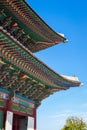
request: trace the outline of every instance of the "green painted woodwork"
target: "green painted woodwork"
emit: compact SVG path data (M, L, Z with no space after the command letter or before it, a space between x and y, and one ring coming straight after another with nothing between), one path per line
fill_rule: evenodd
M6 92L4 93L10 94L10 90L9 92L7 89L0 86L0 91L2 92ZM1 98L0 100L2 100Z
M7 16L6 15L5 13L1 12L0 13L0 19L4 20Z
M5 15L6 13L7 17L12 17L16 23L16 20L20 28L24 30L25 33L30 35L31 39L38 41L44 41L45 43L46 40L34 32L29 28L22 22L18 19L16 19L18 18L14 16L11 12L12 11L9 11L2 3L2 6L0 6L0 9L4 9L5 11Z
M6 25L7 24L2 24L3 27L7 27L4 29L11 28L12 26L12 30L9 29L8 32L10 33L11 30L11 35L16 35L16 37L21 43L22 44L32 52L33 52L33 53L47 48L66 41L66 38L65 38L58 33L57 33L51 28L50 27L50 26L46 24L32 8L24 1L23 0L19 1L14 1L14 2L9 0L5 0L4 2L1 0L0 2L1 6L1 10L5 9L4 10L4 12L7 16L7 18L11 18L11 22L10 26ZM21 29L22 31L22 33L23 37L19 38L19 34L20 32L18 30ZM17 26L15 27L13 27L13 23L16 23ZM14 34L14 29L16 33L16 31L18 31L18 33ZM18 38L17 36L16 34L18 34ZM5 21L2 22L6 23ZM26 36L23 35L25 34Z
M5 108L5 104L6 105L4 100L2 99L0 99L0 106L1 108Z
M16 94L17 97L21 99L31 103L39 105L38 104L40 103L37 101L35 101L26 97L21 94Z
M12 104L11 109L14 111L20 112L32 115L33 113L33 109L25 107L21 105L17 104L13 103L15 104Z
M16 90L24 95L29 96L33 99L33 96L36 101L40 100L39 101L45 98L51 94L55 91L64 90L62 89L67 89L70 87L72 87L78 84L80 84L80 82L76 82L70 81L64 78L55 72L47 66L32 54L31 52L24 48L23 47L21 44L9 35L8 34L4 29L0 30L1 49L0 50L1 59L6 63L13 67L16 73L17 74L13 76L16 77L11 79L14 80L15 80L15 84L12 85L14 86L10 86L11 91L12 89L11 95ZM7 17L12 17L13 21L17 21L21 28L23 28L26 33L31 33L26 31L31 31L24 25L23 21L21 21L11 14L7 5L5 7L2 3L2 10L4 7ZM31 8L27 6L24 2L20 0L20 4L24 5L27 10L26 11L32 12L30 13L35 16L29 18L34 18L32 21L34 22L35 19L37 19L37 23L41 24L43 22L35 13ZM29 81L29 86L26 85L27 81L24 80L25 84L22 86L20 90L16 89L21 85L18 84L21 84L20 80L18 79L19 73L20 72L23 74L28 76L27 78L30 82ZM49 35L51 31L48 26L44 23L44 27L40 28L42 29L43 28L42 32L39 32L43 34L45 28L47 32ZM11 71L8 66L8 68L9 69L5 70L6 75L8 72L10 75ZM28 89L31 85L32 87L32 89L27 91L26 90L28 86ZM8 83L7 86L3 85L3 83L2 82L3 87L9 88ZM42 40L40 39L34 39L35 37L32 37L33 40ZM3 77L1 81L1 82L3 81L4 83ZM22 14L23 13L21 9L20 8ZM34 35L37 36L36 35L40 36L37 34ZM32 92L34 91L38 93ZM40 92L40 95L38 95L37 94L39 94ZM14 3L13 6L15 6ZM2 18L4 17L2 16L1 16ZM32 81L35 80L35 82ZM37 88L38 90L38 92L37 92ZM22 107L21 111L23 109ZM7 1L10 2L9 0ZM36 26L38 26L37 24ZM47 35L46 37L48 37ZM18 9L19 11L19 8ZM39 20L41 21L38 21ZM39 89L40 88L42 89Z
M19 50L21 54L22 52L22 56L23 54L27 59L31 59L29 60L33 62L33 64L34 64L38 66L38 67L40 66L40 67L44 65L40 63L37 59L38 58L32 57L32 56L29 52L28 54L26 50L25 52L22 48L19 47L21 46L19 46L14 43L13 44L13 40L12 42L8 37L7 38L4 34L0 33L0 37L6 41L4 42L8 42L8 46L14 46L14 50L15 48L18 52ZM15 65L13 64L15 63L12 63L16 71L17 70L27 73L25 71L20 68L19 68ZM38 81L37 82L39 81L40 82L43 84L45 83L43 82L38 79L34 77L33 76L33 75L26 74L28 75ZM3 61L4 59L6 63L7 62L9 64L10 64L8 60L7 60L3 58ZM38 65L39 63L40 65L39 66ZM10 58L10 60L11 60L11 59ZM13 62L13 61L12 60L12 62ZM38 73L38 72L37 71L37 73ZM47 83L47 85L48 85L48 84ZM50 85L51 87L51 84ZM56 85L55 84L55 86L56 86ZM38 63L38 64L37 64L37 63Z
M18 37L14 35L12 38L11 27L12 27L10 24L9 29L4 27L7 27L3 25L5 24L6 26L6 22L3 22L3 23L0 28L0 57L2 61L6 64L7 68L3 69L3 72L1 76L0 79L1 85L9 90L10 94L10 96L13 100L14 95L14 91L15 93L19 93L22 95L27 96L27 98L30 98L35 101L35 105L39 105L40 101L47 97L51 94L57 91L62 90L68 89L70 87L79 86L80 82L71 81L56 73L37 58L28 50L27 51L26 47L30 47L30 48L35 47L39 50L38 47L37 42L45 42L48 44L47 42L48 42L53 43L50 46L54 43L59 42L66 40L64 37L60 36L51 29L36 13L32 10L30 6L27 5L25 1L22 0L16 1L5 0L4 2L1 0L1 9L4 9L7 18L12 17L11 22L16 22L17 25L18 23L18 28L22 29L23 31L22 36L25 32L26 35L29 34L30 38L28 36L29 43L25 44L30 46L26 46L24 47L25 42L21 43L22 41L17 38L19 38L20 33L18 30ZM12 105L12 110L20 112L29 114L33 115L33 109L29 108L28 109L28 104L25 102L20 100L18 104L14 103ZM2 100L0 103L2 108L6 106L5 105ZM41 44L41 45L44 49L45 44ZM0 16L3 20L3 14L1 14ZM11 75L14 70L16 74ZM22 76L26 77L23 81L20 79L24 78ZM4 76L3 77L4 74L9 77L8 78ZM46 45L45 49L49 46L47 45ZM31 46L30 42L34 45ZM36 44L37 46L33 46ZM16 41L18 40L21 42ZM6 31L7 29L8 33ZM23 41L23 36L22 38ZM40 47L40 43L39 46Z
M2 130L3 126L4 117L4 113L1 109L0 112L0 130Z
M62 79L60 75L58 77L58 74L57 74L50 69L45 65L43 64L38 60L36 59L38 58L32 57L33 56L29 53L26 52L28 51L26 51L21 48L19 48L21 47L12 42L9 38L4 35L5 34L0 33L0 37L5 40L6 43L7 41L9 46L14 46L15 52L17 50L18 51L23 55L24 55L25 58L30 59L31 62L32 60L32 63L36 65L38 67L49 75L51 75L55 78L56 78L60 81L64 81L64 83L67 83L67 81L63 79ZM53 86L50 84L50 86L49 85L49 84L46 84L46 85L50 87ZM33 77L34 78L38 81L39 81L37 78ZM24 70L21 70L21 68L18 69L22 71ZM55 85L55 87L59 87L57 86ZM41 81L40 81L40 82L44 83ZM16 68L17 70L17 65ZM61 88L60 86L59 88ZM31 77L32 77L32 76L31 75Z

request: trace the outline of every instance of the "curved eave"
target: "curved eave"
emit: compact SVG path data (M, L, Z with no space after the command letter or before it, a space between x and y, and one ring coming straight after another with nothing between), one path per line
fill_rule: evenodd
M37 21L41 23L41 27L43 27L47 29L47 32L48 30L50 34L50 32L53 33L53 36L57 37L57 39L61 39L61 42L66 42L68 40L64 37L65 36L60 34L62 33L56 33L44 20L31 8L26 1L23 0L27 6L29 9L30 7L30 9L35 17L34 20L35 21ZM57 41L54 42L57 43ZM43 28L42 29L43 31ZM44 33L44 35L45 35L45 34Z
M69 80L66 78L56 73L42 62L31 53L24 48L23 47L21 51L21 49L20 50L18 44L16 47L15 44L7 44L6 46L6 42L5 40L3 45L2 38L0 41L0 52L1 50L0 57L0 69L1 77L0 82L1 86L9 90L10 89L11 91L15 91L15 92L25 96L35 101L40 102L44 99L48 97L52 94L59 91L64 90L66 90L70 88L71 87L75 87L80 86L81 83L79 81L75 81ZM29 57L26 57L30 59L26 61L26 58L23 58L27 55L28 53ZM4 74L7 75L7 79L4 75ZM18 53L14 53L16 52L18 52ZM25 54L24 52L25 49ZM1 38L1 34L0 37ZM20 51L18 51L19 49ZM14 51L15 49L15 52ZM16 87L13 87L14 86Z
M80 82L78 78L79 77L73 76L71 76L61 75L62 77L63 78L71 82L79 83L79 86L83 86L83 83Z
M44 84L51 87L53 86L57 88L57 86L61 89L63 87L67 88L77 86L81 85L80 84L80 82L76 80L72 81L74 80L68 80L70 79L66 78L65 77L58 74L41 61L28 50L23 46L15 39L8 34L5 30L1 30L0 38L1 38L0 44L1 50L1 55L5 58L10 62L16 66L21 69L28 74L29 74L43 82L43 84Z
M12 0L14 1L8 0L3 0L3 1L1 0L0 3L6 6L7 9L10 10L10 14L14 16L14 20L16 17L20 22L21 20L22 25L24 22L24 24L28 29L33 31L33 33L36 33L32 36L33 41L34 39L35 45L34 45L37 49L35 50L34 48L33 51L30 47L29 49L33 52L36 52L50 47L56 44L58 44L62 42L66 42L67 40L64 36L58 33L57 33L44 22L39 16L26 2L22 0L18 1ZM39 39L37 40L35 40L35 36L34 35L38 35L38 38L40 38L40 41ZM43 40L41 40L42 37Z

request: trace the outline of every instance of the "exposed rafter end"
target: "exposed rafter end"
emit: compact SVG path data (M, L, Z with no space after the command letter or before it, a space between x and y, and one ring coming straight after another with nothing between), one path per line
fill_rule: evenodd
M69 41L67 40L69 39L67 39L63 41L64 43Z
M78 86L84 86L84 84L82 83Z

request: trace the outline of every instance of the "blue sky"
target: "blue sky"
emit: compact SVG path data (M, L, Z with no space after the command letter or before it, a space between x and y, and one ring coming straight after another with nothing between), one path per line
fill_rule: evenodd
M34 54L38 57L50 67L56 71L58 73L68 75L74 75L78 76L80 81L85 84L81 87L72 88L66 91L61 91L54 94L47 98L47 99L43 100L41 106L38 108L37 113L37 130L60 130L63 126L65 122L65 121L68 117L73 116L81 117L84 119L83 120L87 121L87 0L38 0L27 0L27 1L30 5L39 15L47 24L57 32L64 33L66 38L70 41L69 42L60 44L50 48Z

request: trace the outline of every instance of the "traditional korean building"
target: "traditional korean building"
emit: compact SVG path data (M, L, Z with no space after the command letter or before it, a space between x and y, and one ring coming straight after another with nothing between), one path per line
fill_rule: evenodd
M54 93L61 90L66 90L70 88L71 87L81 86L81 82L79 81L77 77L75 77L60 75L50 68L35 56L33 53L37 52L63 42L67 42L67 39L61 35L57 33L47 25L31 7L23 0L0 0L0 130L4 129L5 130L36 130L36 112L37 108L41 103L41 101L49 96Z

